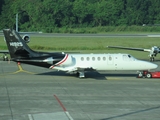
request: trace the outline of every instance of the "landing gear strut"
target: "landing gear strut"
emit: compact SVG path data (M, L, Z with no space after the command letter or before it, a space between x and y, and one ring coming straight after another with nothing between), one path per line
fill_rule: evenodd
M140 78L146 77L149 78L149 74L148 71L141 71L143 72L139 72L137 77Z
M78 73L77 71L77 76L79 76L79 78L85 78L85 74L84 71L79 71Z

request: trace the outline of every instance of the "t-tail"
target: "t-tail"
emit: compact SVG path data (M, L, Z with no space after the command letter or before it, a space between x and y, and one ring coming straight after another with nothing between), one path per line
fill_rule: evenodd
M29 48L29 47L19 34L19 33L14 30L9 29L5 29L3 30L5 39L7 44L11 59L12 60L16 62L19 62L34 65L44 67L50 68L51 66L55 66L60 63L63 63L64 60L68 55L61 52L55 52L51 53L47 52L43 52L35 51Z
M20 58L28 58L32 57L36 55L34 51L29 48L28 46L18 33L14 30L9 29L5 29L3 30L5 39L7 44L10 55L10 56L12 60Z

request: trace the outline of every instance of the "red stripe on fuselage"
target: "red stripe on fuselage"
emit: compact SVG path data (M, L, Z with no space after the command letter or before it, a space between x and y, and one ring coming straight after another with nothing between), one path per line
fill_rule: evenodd
M62 61L61 61L54 65L56 65L56 66L61 64L65 62L67 60L68 56L68 55L67 53Z
M63 63L67 60L68 56L68 54L66 54L64 58L64 59L61 60L61 61L50 67L50 69L53 69L54 67L59 65Z

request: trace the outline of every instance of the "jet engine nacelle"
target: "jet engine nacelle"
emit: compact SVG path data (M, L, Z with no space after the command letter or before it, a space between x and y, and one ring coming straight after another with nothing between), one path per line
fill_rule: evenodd
M26 34L27 35L23 35L22 38L26 43L29 43L30 41L30 36Z

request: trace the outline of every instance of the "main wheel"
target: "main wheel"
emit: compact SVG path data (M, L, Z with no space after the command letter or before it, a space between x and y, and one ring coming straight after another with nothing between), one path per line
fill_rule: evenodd
M147 73L146 76L147 78L151 78L152 77L151 73Z

